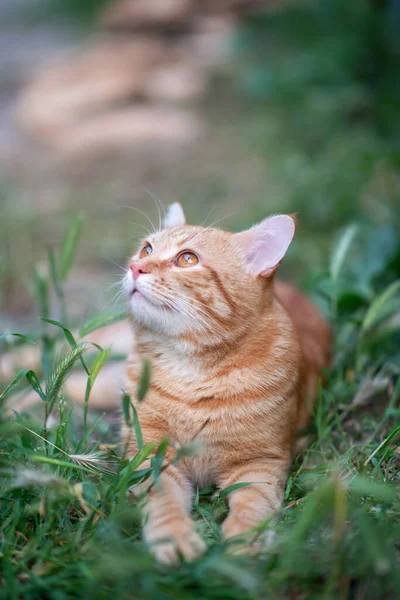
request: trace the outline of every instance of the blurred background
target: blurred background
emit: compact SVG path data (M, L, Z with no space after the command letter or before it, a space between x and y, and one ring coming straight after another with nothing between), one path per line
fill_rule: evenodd
M399 177L400 155L400 0L317 0L2 0L0 7L0 329L29 327L35 319L35 266L47 271L49 249L58 248L73 218L83 214L82 238L67 287L69 316L77 320L114 306L115 288L109 288L122 274L121 268L149 220L158 221L155 194L164 205L180 200L190 222L239 229L277 211L298 213L298 233L282 273L309 289L327 263L334 239L340 229L353 221L372 225L380 240L378 251L372 244L365 260L376 260L375 252L389 254L395 246L393 224L398 222L400 203Z

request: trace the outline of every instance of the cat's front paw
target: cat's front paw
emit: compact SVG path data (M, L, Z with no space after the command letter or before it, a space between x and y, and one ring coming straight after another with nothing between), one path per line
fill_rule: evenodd
M229 550L232 554L245 555L250 555L262 553L270 551L276 538L276 534L273 530L269 529L258 533L254 528L249 528L249 526L234 515L229 515L223 524L222 529L224 539L231 542Z
M222 532L225 539L235 538L239 536L243 536L247 537L252 526L239 516L231 512L224 521L222 525Z
M177 565L181 556L186 561L191 561L202 555L206 549L206 544L197 532L195 531L192 519L183 518L168 521L164 524L150 521L145 527L144 534L145 539L154 557L160 562L167 565Z

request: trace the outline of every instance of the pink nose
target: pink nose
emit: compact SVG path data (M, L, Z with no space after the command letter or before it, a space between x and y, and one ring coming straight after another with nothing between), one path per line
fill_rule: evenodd
M138 280L139 275L144 274L148 272L142 263L138 262L140 263L133 263L130 265L130 269L131 269L134 281Z

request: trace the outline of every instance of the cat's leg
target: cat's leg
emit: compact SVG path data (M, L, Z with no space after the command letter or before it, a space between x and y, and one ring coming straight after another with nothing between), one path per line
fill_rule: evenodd
M192 507L193 489L190 480L179 465L170 464L174 457L174 450L169 446L165 458L167 466L164 465L159 477L155 483L152 476L144 482L133 486L129 491L133 496L144 496L143 515L144 525L143 532L144 538L152 553L158 561L168 564L178 563L180 555L186 560L194 559L205 551L206 545L194 528L194 523L190 516ZM142 407L140 418L142 432L145 443L166 438L169 433L167 425L163 419ZM137 451L136 437L132 429L123 425L122 429L123 439L129 456L134 456ZM150 458L140 465L142 470L151 466Z
M276 458L260 459L249 461L233 467L224 476L220 483L222 489L240 483L250 483L250 485L238 488L229 494L229 502L230 512L222 526L224 538L229 538L241 535L258 525L262 521L266 519L280 507L283 497L289 463L289 457L280 459Z
M199 556L205 551L206 545L194 528L194 523L190 516L193 492L191 483L185 474L174 465L169 465L161 474L155 485L149 490L148 497L144 510L145 523L144 528L144 539L149 544L151 551L157 560L166 564L177 564L180 555L186 560L191 560Z

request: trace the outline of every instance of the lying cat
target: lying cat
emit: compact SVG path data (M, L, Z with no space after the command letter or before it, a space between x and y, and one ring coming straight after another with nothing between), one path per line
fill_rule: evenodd
M318 311L305 296L289 285L274 282L275 273L293 238L296 224L291 216L274 215L249 230L234 234L219 229L186 225L181 205L173 204L168 211L164 229L149 236L132 258L124 281L135 342L127 362L125 387L134 401L143 358L152 362L151 386L145 401L136 404L145 444L168 437L177 445L199 441L200 453L171 464L175 451L172 444L167 451L167 463L156 486L146 482L149 492L145 512L144 537L157 559L165 563L175 563L180 556L190 561L206 548L190 517L193 486L214 484L222 489L245 481L251 485L238 487L229 494L229 514L222 526L224 537L229 538L244 534L279 508L298 431L305 428L316 397L321 368L329 364L331 341L330 329ZM132 457L138 450L133 431L124 424L123 437Z
M274 280L274 275L293 237L295 225L291 216L277 215L265 220L250 230L234 234L219 229L187 226L180 204L173 204L168 211L164 229L145 240L130 261L124 285L128 297L133 335L126 321L105 327L89 335L87 339L122 354L131 352L127 363L125 387L135 403L138 381L144 357L152 362L151 388L144 402L136 404L145 442L159 441L167 437L173 442L167 453L167 459L173 458L176 446L197 440L201 446L200 453L164 468L158 485L150 488L146 509L144 535L156 557L166 563L175 563L180 555L189 560L204 551L204 543L195 530L190 515L193 485L215 484L222 489L242 481L251 485L235 489L229 496L230 513L223 525L223 533L228 538L245 533L280 507L289 463L301 440L296 433L305 428L316 397L321 368L330 364L331 331L314 305L292 286ZM100 372L90 396L90 407L105 410L119 407L123 368L119 362L106 365ZM38 368L39 353L28 348L18 354L0 357L0 369L9 380L18 361L23 368ZM82 403L85 395L86 375L82 370L71 375L65 382L65 393L74 401ZM34 391L10 401L10 408L20 412L41 402ZM133 431L124 425L122 433L131 457L138 451Z

